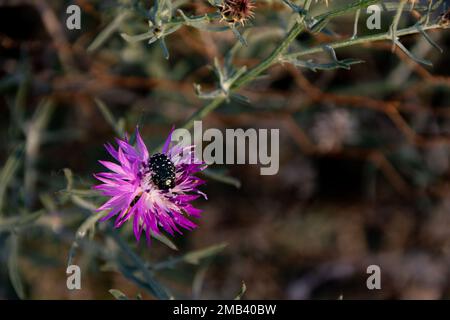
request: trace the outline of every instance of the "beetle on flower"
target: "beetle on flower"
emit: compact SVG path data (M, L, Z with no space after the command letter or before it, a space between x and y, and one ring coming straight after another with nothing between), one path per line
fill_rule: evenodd
M173 129L167 138L161 152L150 156L146 146L137 128L136 129L136 146L131 145L128 137L116 140L119 148L115 149L110 143L104 146L118 164L108 161L98 161L104 166L111 171L95 174L94 177L103 183L93 187L101 192L104 196L111 197L108 201L98 208L97 211L109 211L102 221L107 220L116 216L115 227L119 227L128 220L133 220L133 229L135 237L139 241L143 230L149 243L152 234L160 234L162 229L172 235L176 232L181 233L181 228L191 230L197 226L188 217L200 218L201 210L192 206L191 201L203 196L206 200L206 195L197 188L205 182L194 175L206 168L205 163L198 161L194 155L194 146L172 145L171 140Z

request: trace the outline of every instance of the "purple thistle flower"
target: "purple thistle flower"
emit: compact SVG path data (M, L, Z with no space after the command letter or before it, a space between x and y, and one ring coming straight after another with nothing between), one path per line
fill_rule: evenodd
M116 139L118 146L117 150L110 144L105 145L106 149L119 164L107 161L98 161L112 172L94 173L94 177L104 183L93 187L106 196L111 198L96 211L109 210L108 214L100 221L107 220L116 215L115 227L119 227L132 218L135 237L139 241L143 230L149 243L152 234L161 234L161 228L173 236L175 232L181 233L180 228L191 230L197 226L188 217L199 218L202 211L192 206L190 202L202 196L206 199L206 195L197 188L206 182L193 175L206 168L205 164L195 159L194 154L194 146L171 145L172 129L160 153L150 155L136 127L136 147L132 147L126 135L123 140Z

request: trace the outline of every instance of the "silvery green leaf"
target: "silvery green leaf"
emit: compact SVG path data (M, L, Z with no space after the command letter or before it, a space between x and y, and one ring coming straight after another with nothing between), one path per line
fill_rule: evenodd
M103 101L96 97L95 96L94 101L105 119L114 130L119 136L123 136L124 133L122 129L119 125L117 121L112 113Z
M217 57L215 57L214 60L214 70L217 75L219 79L219 83L222 85L226 80L227 77L226 74L223 73L227 71L226 70L222 70L221 65L220 67L219 61Z
M174 267L180 263L187 263L197 265L199 264L201 260L211 257L216 255L224 249L228 245L225 243L221 243L219 244L211 246L206 248L193 251L181 256L173 258L169 258L168 260L157 263L150 267L150 269L155 270L160 270Z
M236 297L235 296L234 300L241 300L241 299L245 293L247 289L246 285L244 281L242 281L241 289L240 290Z
M413 54L405 47L403 45L398 39L395 39L394 42L407 56L416 62L422 64L429 66L433 66L432 62L428 60L422 59L417 57Z
M87 49L88 52L92 52L96 50L101 47L102 44L106 42L109 37L116 32L120 25L130 16L130 12L128 10L117 15L112 22L109 23L106 28L103 29L95 38L92 42Z
M244 104L248 104L247 105L251 103L250 99L247 97L237 93L232 93L231 96L231 98L236 100Z
M160 38L153 36L155 37L150 38L148 41L149 46L151 44L152 44L158 40Z
M153 30L137 35L131 36L125 33L122 33L120 34L122 38L128 42L134 43L146 40L155 37Z
M67 183L66 187L66 191L70 192L72 190L73 184L73 175L72 171L68 168L64 168L63 170Z
M117 289L110 289L109 292L116 300L129 300L129 299L124 293Z
M45 210L38 210L38 211L31 213L26 213L18 216L14 216L6 218L1 218L0 221L0 232L5 231L11 231L16 230L30 226L34 224L34 222L38 220L45 212Z
M73 259L75 255L77 249L79 245L80 240L81 240L86 236L89 231L93 232L95 229L95 225L101 217L102 218L105 214L105 212L100 212L98 213L90 216L81 224L76 233L74 242L73 242L69 251L67 263L68 265L72 265Z
M221 5L222 3L222 1L220 0L207 0L212 6L217 7Z
M318 70L332 70L341 68L346 69L350 69L350 65L361 63L365 62L363 60L351 59L347 59L341 60L338 62L335 61L327 63L316 63L312 60L303 61L303 60L294 59L290 59L286 61L298 67L307 68L315 72Z
M131 260L135 267L139 269L142 273L143 279L137 278L132 271L128 272L127 269L130 269L122 263L119 256L117 260L119 269L129 278L138 283L149 290L156 298L165 300L173 298L167 289L158 282L155 278L153 272L150 271L143 260L132 250L126 241L124 241L114 228L110 224L107 230L108 233L120 248L123 254Z
M172 25L168 27L163 29L162 34L162 36L166 36L177 31L178 29L182 27L182 24L175 24L177 25Z
M180 9L177 10L177 11L182 17L186 23L184 24L191 26L196 27L199 25L203 25L208 18L206 13L203 17L190 18L184 14L184 12Z
M23 284L19 269L18 261L18 257L19 243L18 236L15 234L13 232L9 238L9 248L8 267L9 277L12 285L16 293L20 299L25 299L25 293Z
M153 8L152 6L149 12L150 19L153 23L155 25L159 24L158 17L158 12L160 8L160 4L158 0L155 0L154 3Z
M90 211L94 211L96 210L98 206L94 203L85 199L74 194L72 194L71 197L72 202L79 207Z
M150 13L144 6L142 2L138 0L134 0L133 3L133 10L143 17L144 17L150 20L152 19L152 17Z
M232 77L227 80L228 83L229 81L230 86L238 79L247 71L247 67L245 66L243 66L237 70L233 75Z
M236 178L232 177L221 171L208 168L201 172L201 174L210 179L215 180L219 182L231 185L237 188L238 190L241 186L241 181Z
M321 19L317 21L316 21L309 27L311 32L314 33L318 33L322 31L326 26L329 22L329 18L327 17L325 17Z
M331 69L338 68L343 68L349 70L351 65L361 63L365 61L354 59L349 59L339 60L337 57L335 50L330 46L329 45L325 45L324 47L323 45L323 50L329 54L334 62L335 66L333 66L333 63L329 64L328 64Z
M165 59L169 59L170 56L169 51L165 43L164 38L161 38L159 42L161 49L162 47L164 57Z
M283 2L287 5L296 13L302 14L306 14L306 11L301 7L288 0L283 0Z
M226 70L230 70L234 68L232 63L235 55L240 48L242 48L242 43L240 42L235 42L235 43L231 49L226 53L224 60L224 67ZM244 35L245 37L248 33L248 31L246 31L245 30Z
M396 1L391 2L383 1L382 7L383 5L383 11L389 12L392 11L396 11L398 8L399 3ZM421 4L417 2L417 3L414 4L414 9L418 11L424 11L428 9L428 6L421 5ZM410 7L406 6L402 10L408 12L412 9Z
M152 232L152 237L164 244L170 248L174 250L178 250L177 246L167 237L161 233L162 234L153 234Z
M216 32L223 32L228 30L229 28L227 26L211 25L207 24L202 27L199 27L199 29L202 29L207 31Z
M229 28L233 31L234 34L237 38L242 44L242 45L246 46L248 45L247 42L240 33L237 29L234 24L230 24Z
M196 18L191 18L185 15L183 11L180 9L176 10L178 11L184 20L185 22L184 24L198 29L210 31L215 32L221 32L229 29L228 28L227 26L222 26L210 25L211 19L206 13L204 16L194 17Z
M416 27L424 37L430 44L431 45L435 48L442 53L445 51L428 35L423 29L420 25L417 25Z
M3 205L7 189L14 177L22 162L23 157L24 153L24 148L23 144L16 147L6 161L0 173L0 212L1 212Z
M226 97L226 95L223 90L219 89L212 91L208 93L205 93L201 91L201 86L197 84L194 85L194 86L196 94L200 99L204 99L208 100L213 99L220 97Z

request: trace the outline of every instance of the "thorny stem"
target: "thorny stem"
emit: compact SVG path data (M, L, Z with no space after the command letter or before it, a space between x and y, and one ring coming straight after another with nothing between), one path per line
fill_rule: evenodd
M283 56L283 53L288 47L305 28L305 24L296 23L283 41L268 57L253 68L248 71L234 83L231 89L236 90L247 84L259 76L263 72L273 65L282 61L282 58L294 58L311 54L318 53L323 51L323 46L319 46ZM339 41L329 44L333 49L347 47L360 44L386 40L391 40L392 32L386 32L384 33L371 35ZM217 97L193 114L183 127L190 130L193 126L194 121L201 119L221 105L227 99L224 97ZM379 2L379 0L362 0L331 12L316 17L316 20L319 21L342 15L346 13L354 11L375 3ZM432 29L443 29L444 27L439 24L433 24L420 27L414 26L397 30L396 35L400 37L412 34L421 33L420 29L424 31ZM307 0L304 8L308 11L311 1Z
M302 16L301 20L294 25L284 40L269 56L256 66L248 71L234 83L231 89L235 90L249 83L274 64L279 62L283 53L302 31L304 31L306 27L304 21L306 16ZM192 115L186 123L185 122L184 128L188 129L192 128L194 121L201 119L221 105L227 98L222 97L218 97ZM377 2L380 0L363 0L354 3L347 6L316 17L317 21L328 19L356 10ZM304 7L305 11L309 10L312 0L306 0Z
M240 87L248 82L252 80L259 75L265 70L269 68L277 59L289 45L304 29L304 25L297 22L291 30L286 38L279 47L274 50L271 55L255 67L247 72L232 85L234 86L230 89L236 89ZM218 97L192 115L186 123L185 122L184 128L188 129L192 128L194 121L201 119L221 105L226 99L225 97ZM311 4L312 0L306 0L305 5L305 10L308 10ZM305 20L303 16L301 21Z
M233 88L237 88L242 86L249 82L258 76L272 65L288 47L305 28L304 20L306 19L304 14L299 21L295 23L295 24L288 34L284 41L263 61L258 65L246 73L233 84ZM306 0L304 7L305 12L309 10L312 0Z
M399 5L395 16L393 20L393 22L390 28L390 35L392 39L393 44L393 48L392 48L394 51L395 47L396 41L398 37L397 34L398 24L399 24L403 9L406 3L406 0L401 0L400 4Z
M391 35L390 31L385 33L377 34L359 37L355 39L350 39L339 41L334 42L327 45L335 49L352 46L360 44L375 42L385 40L391 40ZM312 48L289 54L285 56L286 59L299 57L316 53L322 52L323 50L322 46L318 46ZM413 34L420 33L420 29L415 26L405 28L397 31L397 36L404 36ZM423 31L434 29L439 29L443 27L437 23L432 25L424 26L421 27Z
M193 127L194 121L201 119L207 115L221 105L221 104L227 99L223 97L220 97L216 98L193 114L185 124L183 127L189 130Z

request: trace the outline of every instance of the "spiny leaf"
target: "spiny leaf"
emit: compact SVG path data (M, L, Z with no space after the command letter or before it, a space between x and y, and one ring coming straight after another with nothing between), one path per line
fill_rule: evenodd
M122 38L128 42L133 43L134 43L146 40L154 37L154 33L152 30L138 35L131 36L125 33L122 33L120 34Z
M66 178L67 183L66 187L66 191L71 191L73 186L73 176L72 171L68 168L64 168L63 171Z
M439 51L441 52L439 53L443 53L444 51L430 36L426 33L420 25L417 25L417 28L424 37L428 42L431 45Z
M119 27L122 23L124 21L130 16L130 12L126 11L118 14L111 23L108 24L96 37L92 42L87 49L87 52L92 52L96 50L102 46L106 41Z
M213 26L209 23L211 19L208 15L209 14L206 14L202 16L197 16L192 18L185 15L185 14L181 9L176 10L180 14L183 19L185 25L204 30L211 31L219 32L227 30L229 28L226 26Z
M244 46L248 46L247 41L245 39L237 29L235 25L234 24L230 24L230 26L229 26L233 33L236 37Z
M433 66L432 62L428 60L422 59L417 57L413 54L405 47L403 45L399 40L395 39L394 42L407 56L416 62L422 64L429 66Z
M129 300L129 299L124 293L117 289L110 289L109 292L116 300Z
M168 60L170 58L170 54L164 39L163 37L161 38L159 43L161 48L162 48L164 58Z

